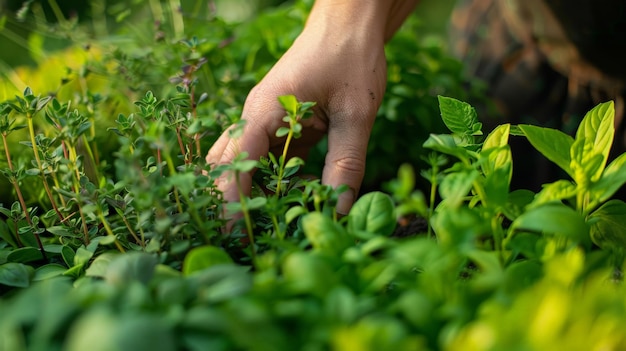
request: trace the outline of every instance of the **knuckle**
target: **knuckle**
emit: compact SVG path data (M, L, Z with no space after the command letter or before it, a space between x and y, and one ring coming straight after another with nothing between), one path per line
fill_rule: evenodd
M344 153L333 159L328 159L325 163L330 163L338 172L342 173L346 173L355 174L359 175L363 173L365 168L365 158L355 153Z

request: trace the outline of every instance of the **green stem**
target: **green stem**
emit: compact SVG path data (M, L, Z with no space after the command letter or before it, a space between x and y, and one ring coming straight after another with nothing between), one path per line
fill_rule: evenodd
M184 33L184 22L181 11L181 4L179 0L170 0L169 3L171 17L174 33L177 38L183 37Z
M83 143L85 150L87 153L93 165L93 169L95 177L100 184L101 180L101 179L99 171L97 166L98 164L98 160L97 160L89 142L86 136L87 135L83 135Z
M176 174L177 173L173 163L173 161L169 153L170 152L165 152L165 158L168 168L169 171L172 176ZM174 187L174 196L178 211L182 214L184 211L181 204L178 191L176 187Z
M136 242L138 244L145 248L145 243L142 239L140 240L136 233L132 228L126 217L124 215L120 210L116 208L116 210L127 228L132 236Z
M105 217L104 217L102 209L98 206L97 214L99 219L108 235L113 237L114 239L114 243L119 251L124 254L126 252L117 239Z
M427 217L428 222L427 231L427 237L430 239L433 235L431 223L431 219L434 212L435 203L436 199L436 194L437 186L436 173L433 174L435 174L431 179L429 206L428 219Z
M198 228L202 228L203 222L199 215L194 203L187 194L182 194L183 199L189 205L188 212L198 227ZM168 169L171 175L173 175L177 173L172 160L171 156L168 151L165 157L168 165ZM179 212L182 214L184 210L180 201L179 196L178 190L174 187L174 192L175 198Z
M70 170L73 174L73 183L75 193L78 201L76 202L81 219L83 231L85 245L88 245L90 241L86 218L83 211L82 206L80 199L80 173L76 163L77 161L77 154L75 146L71 143L68 148L69 148L69 160Z
M235 172L236 185L238 190L240 200L241 208L242 213L243 213L246 226L247 234L251 247L251 254L253 262L257 261L256 260L256 252L253 233L252 228L252 223L249 212L247 206L246 199L241 186L238 172Z
M62 223L65 219L58 207L51 192L45 176L43 168L42 163L39 156L39 151L37 145L35 136L33 120L33 116L27 113L27 122L33 151L40 174L44 188L51 203L51 205L57 214Z
M19 202L25 215L28 224L32 227L32 221L31 219L18 183L19 181L12 176L10 181L14 187L15 190L18 197ZM2 133L2 137L8 165L12 174L14 172L14 168L11 159L7 139L7 135L4 133ZM18 231L16 231L16 240L19 247L23 247L20 236ZM18 221L15 221L16 226ZM43 249L41 246L42 251L43 253Z
M276 215L274 214L273 213L271 217L275 232L276 232L276 236L280 239L278 240L283 240L285 235L284 234L280 229L278 219Z
M39 235L34 229L35 229L27 207L17 179L12 179L11 183L12 183L16 191L20 205L24 214L28 224L33 230L33 234L36 240L41 253L44 260L47 260L47 256L44 249L43 244ZM11 172L14 172L14 169L11 160L5 133L3 135L3 141L8 162ZM16 240L19 246L23 246L23 245L19 236L19 232L16 232ZM15 223L17 227L17 220Z
M289 132L287 136L283 150L282 157L282 162L280 162L279 169L278 180L276 188L276 193L279 197L280 196L282 181L283 180L286 161L287 153L290 143L293 137L293 128L290 128Z

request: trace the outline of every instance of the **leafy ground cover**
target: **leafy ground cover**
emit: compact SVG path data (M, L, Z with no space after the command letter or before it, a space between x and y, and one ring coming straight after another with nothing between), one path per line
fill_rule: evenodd
M1 170L7 181L0 225L0 350L468 350L625 349L626 338L620 329L626 318L622 272L626 230L626 203L611 197L626 181L626 156L608 157L614 134L614 105L608 101L589 111L573 137L556 130L528 125L503 125L485 132L473 106L451 97L431 97L440 92L467 99L460 65L436 48L418 43L411 22L389 46L389 92L373 133L371 162L377 181L393 173L383 190L364 193L347 216L339 217L333 208L342 189L331 189L312 179L298 177L306 162L283 153L252 162L243 155L231 165L213 168L201 161L212 141L227 125L236 124L244 94L289 44L305 19L308 4L300 3L266 12L246 25L233 25L210 16L209 21L170 12L166 22L123 27L118 35L60 53L69 69L61 74L44 63L33 71L12 72L14 80L5 80L0 112L0 129L5 160ZM546 185L538 193L509 189L513 168L509 138L525 138L569 177ZM223 171L245 172L257 166L257 192L239 202L224 204L213 182ZM300 125L313 103L283 96L285 128L277 131L288 140L299 137ZM245 214L231 232L224 231L225 215L237 211ZM397 159L389 136L406 140L400 146L409 159ZM32 88L14 89L17 78L31 82ZM409 128L431 132L415 137ZM411 226L416 217L423 225ZM58 64L58 55L48 59Z

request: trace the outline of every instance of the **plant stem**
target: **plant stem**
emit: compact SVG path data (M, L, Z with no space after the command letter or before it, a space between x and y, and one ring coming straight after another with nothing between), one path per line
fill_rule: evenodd
M167 164L170 175L174 175L177 173L173 163L173 161L168 151L165 154L165 160ZM178 211L182 214L184 211L181 204L178 191L176 187L174 187L174 195L177 206Z
M15 190L18 197L19 202L26 219L30 227L34 229L34 226L27 207L17 179L12 179L11 183L13 184ZM14 168L11 160L6 134L2 133L3 142L9 168L12 173L14 172ZM47 261L47 257L40 237L33 229L33 233L39 247L43 259ZM23 245L19 236L19 232L16 232L16 240L19 246L23 246ZM17 221L16 224L17 227Z
M65 219L58 207L51 192L45 176L41 160L40 159L34 131L33 116L30 114L26 114L27 122L33 151L40 174L44 188L51 203L51 205L57 214L62 223Z
M69 171L73 171L73 177L74 189L77 199L76 203L78 208L79 216L80 214L83 229L84 241L85 245L88 245L90 241L88 229L85 216L82 207L80 198L80 173L76 163L77 161L77 155L75 146L73 144L69 146L69 162L71 170Z
M125 251L117 239L110 226L106 220L100 207L98 205L97 214L100 221L103 225L108 235L113 237L114 238L114 242L117 248L121 253L125 253Z
M235 172L236 185L238 190L240 200L241 210L244 216L245 223L246 225L247 235L250 242L251 248L251 254L253 262L256 261L256 252L253 233L252 228L252 224L249 212L247 206L246 199L241 186L239 178L239 172Z
M125 225L136 242L138 244L145 248L145 242L142 240L140 240L136 233L132 228L126 217L122 212L120 209L116 208L116 211L121 218Z
M282 181L283 180L286 161L287 153L290 143L293 137L294 132L293 131L293 127L291 127L287 135L287 136L283 150L282 156L282 162L278 162L280 163L277 186L276 187L276 193L279 197L280 196Z

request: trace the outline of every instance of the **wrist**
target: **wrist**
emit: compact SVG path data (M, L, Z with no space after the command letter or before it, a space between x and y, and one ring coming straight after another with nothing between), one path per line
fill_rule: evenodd
M304 30L313 30L325 36L343 36L354 39L361 39L371 42L387 42L416 6L417 0L347 0L343 1L331 0L316 0Z

